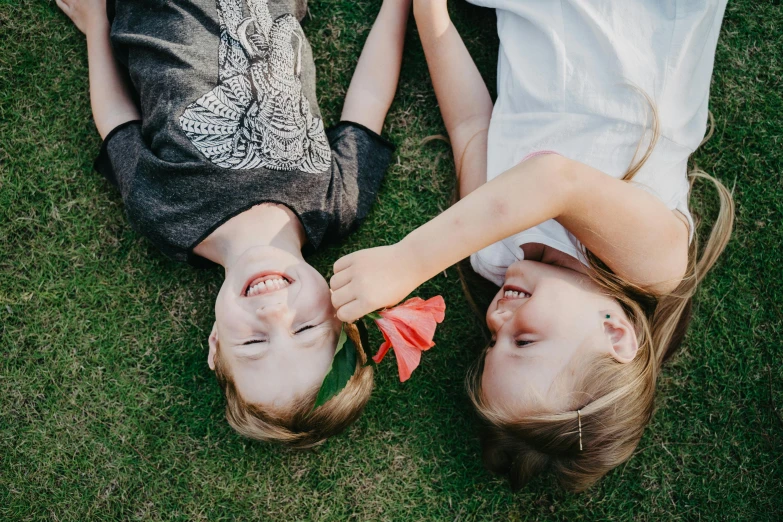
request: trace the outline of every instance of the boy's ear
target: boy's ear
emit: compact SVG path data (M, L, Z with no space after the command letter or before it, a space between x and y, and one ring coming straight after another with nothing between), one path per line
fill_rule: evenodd
M610 353L619 363L627 363L633 361L638 351L638 340L635 330L629 320L623 316L612 315L608 318L603 319L603 330L610 344Z
M213 325L213 327L208 339L209 349L207 362L210 369L214 371L215 367L215 357L217 349L218 337L217 326L216 321Z

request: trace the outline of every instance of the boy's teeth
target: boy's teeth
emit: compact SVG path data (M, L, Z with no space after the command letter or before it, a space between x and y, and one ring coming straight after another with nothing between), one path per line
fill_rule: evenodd
M252 296L284 288L290 284L284 277L275 277L260 282L248 288L246 295L248 296Z

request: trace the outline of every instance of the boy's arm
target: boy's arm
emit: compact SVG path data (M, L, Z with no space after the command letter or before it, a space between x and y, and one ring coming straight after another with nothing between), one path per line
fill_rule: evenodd
M460 197L464 197L486 182L486 162L487 132L493 108L493 104L485 83L449 16L446 0L414 0L414 14L436 96L453 150L455 165L459 178Z
M56 0L58 6L74 23L80 31L86 35L88 52L90 96L93 117L100 136L104 138L117 126L128 121L140 119L140 114L132 99L130 87L121 73L120 68L113 56L110 41L110 27L106 14L105 0Z
M384 0L380 11L366 41L346 95L341 120L358 123L377 133L381 132L383 124L396 92L400 71L407 19L412 0Z

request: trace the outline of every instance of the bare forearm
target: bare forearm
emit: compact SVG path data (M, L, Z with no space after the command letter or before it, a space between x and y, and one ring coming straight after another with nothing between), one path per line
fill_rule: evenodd
M486 246L524 229L559 215L569 198L568 186L560 185L568 176L560 176L558 171L564 164L557 159L541 157L529 160L485 184L431 221L412 232L399 243L355 252L340 259L334 265L334 275L330 282L333 304L341 321L353 321L374 310L396 304L421 284L455 263Z
M122 123L140 118L139 112L132 100L131 92L112 53L109 36L109 26L108 22L93 25L87 32L87 39L89 70L90 98L93 116L96 126L101 137L105 138L110 131Z
M482 186L442 214L408 235L399 245L403 256L415 270L420 283L482 248L551 219L555 219L577 238L590 251L599 257L617 274L653 291L666 292L676 287L684 274L687 261L688 231L681 221L658 198L628 183L618 180L588 166L556 155L546 155L527 160Z
M412 232L397 244L354 252L335 262L335 274L331 282L333 303L341 320L352 321L378 308L396 304L421 284L460 260L485 247L550 219L557 220L616 273L656 292L670 292L680 281L687 261L688 233L682 222L656 197L630 184L614 178L581 163L555 155L544 155L529 159L480 187L439 216Z
M563 211L573 193L567 170L567 160L554 156L547 156L526 161L485 184L432 220L409 234L399 245L406 257L411 259L411 265L416 267L418 278L422 283L464 258L491 244L550 219L557 218Z
M467 146L476 143L475 139L477 135L488 128L493 106L488 90L477 68L449 16L446 2L442 0L415 0L414 11L416 21L439 106L447 131L451 140L458 171L462 168L461 163ZM486 146L482 137L477 141L480 146Z
M365 44L346 96L341 119L361 124L380 134L388 111L393 101L399 79L407 20L412 0L385 0Z

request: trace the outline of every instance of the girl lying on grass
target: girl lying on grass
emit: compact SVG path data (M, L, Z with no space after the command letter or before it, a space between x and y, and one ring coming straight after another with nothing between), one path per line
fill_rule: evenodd
M414 12L439 105L453 147L461 201L394 245L355 252L337 261L331 285L338 317L347 322L377 308L395 304L422 283L470 254L474 270L500 287L485 316L491 337L468 384L471 399L487 426L482 454L488 469L507 475L516 489L542 470L552 469L566 488L581 491L631 456L652 416L655 385L662 363L681 343L689 320L692 295L727 244L733 221L732 196L721 183L701 172L686 173L688 158L701 144L707 124L710 77L725 1L683 2L576 0L559 2L475 0L476 4L497 8L499 38L498 95L494 108L486 87L450 19L446 0L414 0ZM711 180L720 196L720 214L705 247L699 252L688 204L691 182L698 177Z
M340 124L325 131L316 101L314 65L310 48L299 24L307 11L306 0L192 0L165 2L148 0L67 0L57 0L58 5L87 37L92 111L103 145L95 168L120 190L130 223L170 257L197 265L222 265L226 276L215 303L215 323L209 339L208 361L226 395L228 423L245 436L303 447L313 445L343 430L359 416L373 388L372 369L357 359L357 372L343 392L312 412L317 391L331 363L341 325L330 302L330 290L324 278L303 259L302 250L316 250L323 241L349 234L367 215L392 156L393 146L379 135L396 90L410 0L385 0L364 48L345 100Z

